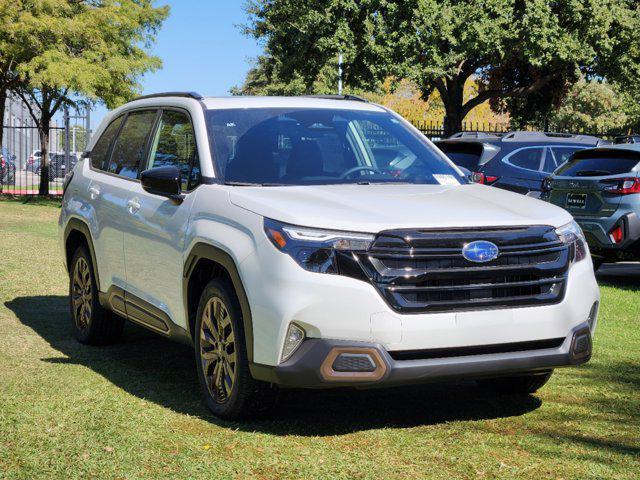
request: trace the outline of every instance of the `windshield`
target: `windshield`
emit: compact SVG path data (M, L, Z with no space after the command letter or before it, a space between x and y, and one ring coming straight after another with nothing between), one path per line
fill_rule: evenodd
M319 109L261 109L246 109L211 110L207 112L207 124L213 154L220 177L229 184L290 185L319 185L349 183L401 183L457 185L468 182L419 134L415 133L394 116L385 112Z

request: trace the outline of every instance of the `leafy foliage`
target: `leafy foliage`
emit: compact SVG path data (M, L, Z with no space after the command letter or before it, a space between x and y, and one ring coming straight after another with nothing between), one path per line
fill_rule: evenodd
M582 131L603 132L618 131L628 123L628 117L625 111L624 100L612 86L606 83L594 81L590 82L581 80L572 87L567 96L558 109L551 116L551 124L567 129L574 129Z
M251 0L247 9L251 18L245 32L264 43L266 55L264 60L271 68L252 72L253 77L260 77L263 85L270 83L308 92L316 90L328 65L334 65L339 52L345 56L344 79L348 87L377 91L388 77L407 78L417 85L424 101L437 89L444 103L448 131L456 130L472 109L488 100L522 98L536 94L541 98L529 106L556 105L581 75L605 77L635 87L640 77L640 41L637 34L640 24L637 2L629 0L468 0ZM478 94L471 98L465 98L464 88L471 77L479 81ZM519 102L506 102L502 106L532 112Z
M48 160L47 151L50 120L64 104L71 104L80 97L92 102L102 101L109 107L113 107L131 98L139 88L138 80L141 75L160 66L161 62L146 51L153 41L157 30L168 13L168 7L155 7L152 0L0 0L0 12L9 12L12 23L8 32L0 34L0 78L13 78L11 86L22 97L39 129L43 156L40 193L46 194L48 189Z

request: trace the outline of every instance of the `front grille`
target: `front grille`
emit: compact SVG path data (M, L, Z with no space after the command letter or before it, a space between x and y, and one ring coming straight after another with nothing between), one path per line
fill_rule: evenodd
M570 249L559 240L553 228L546 225L516 228L500 228L473 230L407 230L385 231L378 235L369 251L358 256L359 263L367 276L393 309L406 313L415 313L503 307L522 307L560 302L564 294L570 254ZM498 246L500 253L496 259L485 263L474 263L464 258L462 251L465 244L477 240L491 241Z

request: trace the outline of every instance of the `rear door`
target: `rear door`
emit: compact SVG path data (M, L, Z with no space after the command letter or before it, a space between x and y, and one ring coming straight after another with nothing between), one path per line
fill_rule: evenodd
M638 174L637 166L640 160L640 152L618 149L590 149L578 152L566 163L556 171L550 185L552 190L549 197L549 201L566 209L575 216L609 217L615 213L620 204L622 196L608 193L603 188L626 178L637 178Z

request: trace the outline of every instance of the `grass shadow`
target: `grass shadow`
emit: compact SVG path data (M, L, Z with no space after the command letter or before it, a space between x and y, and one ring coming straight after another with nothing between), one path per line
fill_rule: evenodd
M5 303L21 322L33 330L65 357L44 358L45 362L84 365L129 393L180 413L196 416L220 425L248 431L257 431L282 435L320 436L340 434L384 427L406 427L438 424L444 422L500 418L521 415L541 407L541 401L533 396L495 396L485 393L472 382L372 390L283 390L278 405L268 418L239 424L220 421L211 415L202 402L194 366L193 352L189 347L172 342L131 324L127 324L122 341L116 345L105 347L90 347L78 343L73 336L72 324L69 318L67 298L63 296L32 296L17 298Z

